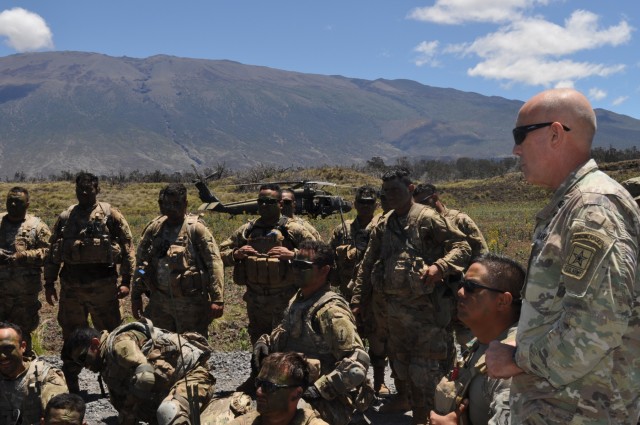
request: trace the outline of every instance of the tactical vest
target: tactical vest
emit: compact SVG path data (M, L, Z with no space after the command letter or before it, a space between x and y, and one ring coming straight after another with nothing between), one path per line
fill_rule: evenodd
M37 248L37 230L41 222L40 218L27 214L24 220L20 226L13 240L7 240L7 236L5 232L5 228L3 225L0 234L0 247L12 252L24 252L24 251ZM7 213L0 213L0 223L2 223L7 215ZM36 269L39 275L40 267L20 267L23 268L29 268ZM9 265L0 265L0 269L7 267Z
M141 333L147 338L140 347L141 352L145 355L149 364L154 367L154 372L156 383L153 390L163 389L162 393L154 394L161 400L175 383L196 367L205 364L211 354L212 350L205 338L197 333L190 333L178 334L154 327L148 319L146 324L141 322L132 322L121 326L117 328L107 336L104 349L105 361L105 367L101 373L110 391L118 395L127 394L130 389L132 374L132 370L118 365L118 354L115 350L114 344L117 336L125 332L134 331Z
M277 224L272 228L268 228L264 235L258 235L256 230L264 228L254 226L257 220L251 221L243 232L242 237L246 240L248 245L252 246L255 250L265 256L250 256L237 262L234 267L234 282L241 285L251 284L255 284L273 288L278 288L291 285L289 273L290 267L288 262L281 261L277 258L266 257L266 253L272 248L278 246L287 246L287 248L292 249L293 245L290 235L286 227L289 220L287 216L281 216Z
M287 340L283 351L303 352L308 359L316 359L320 361L321 375L330 372L335 366L337 360L333 355L330 347L319 332L319 312L330 302L341 305L348 311L349 307L343 297L332 291L320 292L306 300L298 301L296 297L292 298L283 318L282 327L287 331Z
M99 202L90 214L89 219L84 228L80 228L78 221L78 204L70 207L59 216L62 225L61 238L54 242L51 248L52 252L51 257L54 262L59 263L63 262L69 264L108 264L112 265L119 261L121 253L121 249L112 235L108 224L111 216L111 206L107 203Z
M27 372L19 378L15 380L8 380L0 379L0 424L34 424L39 423L42 413L41 389L51 368L52 367L42 360L37 359L30 362Z
M167 261L166 265L162 266L168 269L166 275L157 275L157 269L155 278L149 276L149 280L145 281L150 289L159 291L168 294L170 290L173 297L180 297L206 294L209 283L209 275L204 265L198 256L193 243L197 223L200 218L196 215L187 215L177 236L168 248L163 245L162 231L163 225L166 221L166 215L153 221L154 225L151 246L151 258L158 261L157 268L161 268L160 261Z

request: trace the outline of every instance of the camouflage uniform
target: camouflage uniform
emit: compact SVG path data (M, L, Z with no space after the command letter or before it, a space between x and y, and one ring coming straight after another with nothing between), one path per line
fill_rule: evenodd
M39 312L41 305L37 297L42 288L41 279L42 266L48 253L50 233L48 226L40 219L31 215L27 214L24 220L18 223L11 222L4 214L0 214L0 248L15 253L17 257L8 264L0 265L0 290L2 294L0 301L0 321L8 321L19 325L23 332L24 338L27 343L27 352L31 352L31 333L37 328L39 321Z
M135 255L131 232L127 222L119 210L106 203L100 202L87 210L79 205L73 205L60 214L54 226L50 241L51 247L44 269L45 282L54 282L57 278L60 270L60 295L58 321L62 329L64 341L74 329L88 325L88 316L91 315L92 324L96 329L112 330L120 324L121 316L118 297L117 278L117 264L124 283L128 283L135 266ZM63 368L68 384L72 385L81 369L62 353Z
M360 357L364 352L364 346L357 332L353 315L343 297L331 291L327 285L305 300L300 291L292 298L281 323L270 335L263 335L258 341L269 346L269 353L294 351L304 354L310 362L312 371L310 379L321 394L320 398L307 401L325 421L333 425L348 424L355 408L362 410L369 406L356 406L356 399L367 399L367 394L372 396L373 390L366 381L354 387L348 381L341 369L343 362L352 362L367 371L369 360Z
M637 300L640 292L639 276L637 272L640 229L640 213L634 200L619 185L598 169L595 161L590 160L572 173L555 192L550 203L538 213L518 329L515 362L526 372L512 377L511 404L513 423L636 424L640 408L640 307Z
M247 414L256 410L256 403L249 395L242 392L234 392L231 396L219 398L218 396L215 396L203 411L200 416L201 425L226 425L237 417Z
M312 235L315 240L321 241L322 239L320 234L314 226L308 221L296 215L291 219L294 221L299 224L300 224Z
M449 378L455 379L455 383L446 378L441 381L436 390L435 402L436 408L434 409L438 414L445 415L455 410L463 397L469 399L469 404L463 415L464 419L460 422L476 425L484 424L501 425L510 425L509 390L511 380L494 379L487 377L484 353L488 349L488 344L483 344L475 340L468 345L468 350L463 353L463 361L450 373ZM517 325L510 327L495 339L503 342L515 341ZM457 401L455 397L461 397Z
M68 391L62 372L58 369L41 360L37 358L33 360L25 362L26 370L15 379L7 379L0 373L0 424L39 424L47 403L50 399L59 394L67 393Z
M334 228L329 244L336 254L336 269L333 275L331 284L339 287L340 291L348 301L352 297L351 289L347 286L355 277L356 268L361 260L367 245L370 231L369 227L363 227L358 219L347 220L344 225L340 224Z
M182 224L175 226L168 226L165 215L155 219L146 226L138 248L136 262L144 273L143 278L134 281L131 297L132 301L141 300L142 293L146 290L150 290L149 303L144 314L157 326L170 331L179 332L195 331L207 337L211 317L210 304L224 302L224 268L218 247L214 238L202 220L195 215L187 215Z
M252 245L259 253L264 254L274 246L284 246L291 250L296 249L303 240L315 238L303 226L282 215L277 225L271 226L263 225L261 219L253 220L245 224L235 231L230 238L223 242L220 247L221 255L226 267L234 266L234 283L241 285L246 285L247 289L243 298L246 303L249 322L248 331L252 345L263 334L270 333L282 318L284 310L296 289L292 282L290 265L275 258L257 257L249 257L238 262L232 257L235 250L245 245Z
M428 411L432 409L435 387L445 373L447 360L452 349L449 323L451 319L453 299L453 292L444 284L426 285L421 278L426 266L434 264L439 268L445 278L459 274L468 265L470 249L458 231L450 229L445 221L434 209L414 203L406 216L398 217L393 211L386 214L373 230L367 249L357 275L352 303L366 308L370 305L372 294L380 294L385 300L387 315L387 329L394 329L388 335L388 350L395 372L400 380L410 383L411 403L413 410Z
M466 240L471 249L471 258L479 257L481 255L488 252L488 246L482 233L474 221L465 213L461 211L444 207L442 215L453 223L456 227L459 230L466 236Z
M296 414L292 420L287 425L327 425L329 424L320 418L315 411L306 409L297 409ZM262 424L259 413L255 411L239 417L229 423L229 425L258 425Z
M133 322L116 328L111 334L105 331L100 338L99 355L102 360L100 373L109 390L110 401L119 413L119 424L137 424L139 420L156 424L156 412L161 405L173 400L178 408L178 413L172 424L186 424L189 416L189 405L187 397L187 385L198 385L198 400L200 410L213 398L215 379L208 369L207 362L212 350L205 338L195 333L182 334L179 342L177 334L155 328L149 323ZM136 389L135 381L136 369L142 365L150 365L153 369L154 380L153 387L143 394L140 389Z

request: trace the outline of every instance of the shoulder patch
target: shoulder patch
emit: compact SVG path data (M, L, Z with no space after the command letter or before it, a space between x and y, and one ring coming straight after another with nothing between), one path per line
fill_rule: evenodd
M566 259L562 269L562 273L567 276L580 280L583 278L593 262L594 258L599 257L606 248L607 244L602 234L595 232L585 232L575 233L572 238L570 252Z

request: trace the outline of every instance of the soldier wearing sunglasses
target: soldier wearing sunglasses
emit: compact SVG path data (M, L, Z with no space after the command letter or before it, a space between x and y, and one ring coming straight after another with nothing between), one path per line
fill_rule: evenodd
M487 377L484 353L492 340L513 341L521 306L520 293L524 284L525 272L524 268L512 259L494 254L485 254L474 261L465 274L458 292L458 318L471 329L474 339L470 342L462 354L462 359L447 376L439 384L436 391L436 405L430 416L430 425L456 425L460 423L476 425L485 425L490 422L497 425L509 425L509 392L510 380L491 379Z
M298 353L289 352L285 353L274 353L265 358L256 381L257 395L256 410L239 417L232 421L227 425L328 425L325 421L321 419L315 411L307 408L298 408L298 402L301 398L304 391L309 384L309 366L304 356ZM202 423L207 423L205 419Z
M591 148L596 129L596 115L586 97L573 89L554 89L537 94L520 108L513 134L515 144L512 152L519 157L522 171L527 182L554 191L551 201L537 215L521 313L515 345L492 342L486 354L489 376L496 378L512 378L511 395L512 423L598 423L637 424L640 412L640 307L637 301L640 294L640 278L637 274L640 230L640 212L633 198L616 182L602 172L591 158Z
M296 200L294 191L291 189L282 189L282 215L287 217L300 224L304 226L306 230L312 234L316 240L322 240L321 235L310 222L299 216L295 215L296 205Z
M306 239L315 239L313 235L300 224L282 215L282 195L280 187L274 184L267 184L260 187L258 195L258 212L260 217L241 226L219 247L225 267L234 267L233 276L234 282L247 288L244 297L246 303L249 322L247 331L253 345L261 335L270 333L283 317L284 310L296 290L293 281L290 262L295 256L300 243ZM251 376L237 390L250 394L255 394L254 379L257 371L253 371Z
M292 261L298 291L291 300L280 325L269 334L263 335L254 346L253 360L255 368L260 370L266 354L292 351L304 353L313 369L310 379L310 384L303 394L303 399L319 412L322 419L333 425L346 425L351 419L356 409L363 412L374 395L366 376L370 361L356 328L355 320L346 301L342 296L331 291L327 279L330 270L334 263L333 250L325 243L310 240L302 243L297 258Z

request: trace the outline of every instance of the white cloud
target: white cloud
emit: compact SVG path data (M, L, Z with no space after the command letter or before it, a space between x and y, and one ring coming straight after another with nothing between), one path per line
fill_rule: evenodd
M574 88L574 82L570 80L560 80L562 81L557 81L554 86L554 88Z
M613 100L612 103L613 106L617 106L625 102L629 97L627 96L620 96Z
M497 31L478 38L472 42L447 46L444 51L468 56L475 55L481 58L480 62L468 71L469 75L528 84L549 86L559 82L565 82L593 76L605 77L626 69L624 64L609 65L575 61L562 57L585 50L608 46L616 46L630 40L633 29L624 20L617 25L602 29L598 24L598 16L588 11L576 10L565 22L564 27L538 17L522 19L501 27Z
M51 31L42 17L32 12L26 10L22 8L17 7L0 12L0 38L6 38L5 44L11 48L19 52L35 51L45 49L53 49L54 46Z
M438 60L434 57L436 57L439 44L439 41L424 41L417 45L413 50L419 54L413 62L418 66L422 66L426 65L435 66L439 65Z
M601 89L595 87L590 89L589 88L588 96L591 100L597 101L601 100L607 97L607 92Z
M415 20L431 22L442 24L458 24L469 21L478 22L492 22L497 23L508 22L519 18L524 10L531 8L537 4L547 4L550 0L494 0L490 1L482 0L437 0L433 6L417 8L413 9L407 17Z

